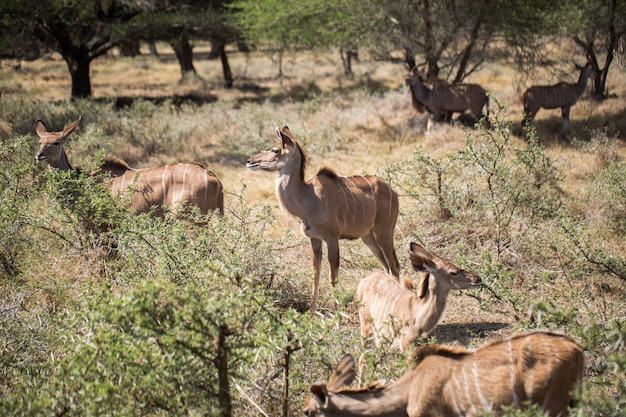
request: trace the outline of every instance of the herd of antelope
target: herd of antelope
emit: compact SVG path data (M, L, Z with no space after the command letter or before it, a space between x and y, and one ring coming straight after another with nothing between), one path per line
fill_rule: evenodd
M431 130L434 122L440 122L445 113L462 112L469 110L478 121L484 118L489 108L489 99L486 90L477 84L449 84L442 80L435 80L430 86L426 84L416 68L409 68L405 82L411 91L412 105L420 114L426 110L429 116L427 130ZM578 81L574 83L561 82L551 85L532 86L525 91L522 97L524 112L523 126L527 127L541 108L550 109L561 108L563 127L567 128L569 124L569 114L571 107L575 104L586 88L588 79L596 77L596 71L588 64L581 69Z
M449 290L473 288L482 285L479 276L435 255L415 242L410 244L409 256L413 269L420 273L416 289L410 279L400 279L400 266L394 247L394 233L399 211L398 195L383 179L374 175L339 176L331 167L323 167L311 178L305 179L306 155L288 127L276 128L278 143L273 147L250 157L246 165L251 170L277 171L276 194L283 211L300 221L301 232L310 239L313 273L310 306L312 315L317 311L323 241L327 247L330 283L333 287L337 281L340 261L339 240L362 238L386 271L376 271L361 280L356 290L363 346L388 342L394 349L406 350L422 336L432 334L445 309ZM581 385L584 367L583 350L566 335L546 331L533 331L494 341L476 350L430 345L416 349L412 367L401 378L386 386L379 383L358 388L349 388L356 375L354 359L347 354L338 362L327 383L311 384L304 408L305 416L404 416L413 417L501 415L507 407L523 409L531 405L538 406L552 417L565 416ZM121 160L107 159L95 174L108 184L111 194L123 198L131 214L149 213L162 217L168 211L176 212L188 205L196 205L204 216L214 211L224 215L223 188L218 177L202 165L192 162L134 170ZM406 79L415 109L429 112L428 130L448 112L462 112L469 109L478 120L483 116L489 101L486 91L476 84L449 84L439 81L429 87L413 68ZM525 116L524 124L531 122L540 108L561 108L564 127L568 125L570 109L584 91L588 78L595 75L590 65L581 70L578 83L530 87L523 95ZM40 144L35 159L59 170L73 171L63 147L80 122L80 117L58 132L49 131L42 119L34 123ZM359 368L359 378L362 374L363 356Z

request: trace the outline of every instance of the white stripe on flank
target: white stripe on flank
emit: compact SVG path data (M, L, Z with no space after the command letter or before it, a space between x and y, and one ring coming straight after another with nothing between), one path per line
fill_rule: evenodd
M189 165L190 164L185 164L185 167L183 171L183 179L181 188L179 194L178 200L176 200L174 201L181 202L183 201L183 194L185 190L186 178L187 172Z
M365 176L361 176L368 184L370 188L372 195L374 203L374 220L375 222L377 212L377 208L376 197L373 186Z
M209 193L208 186L208 179L207 170L205 169L203 169L203 173L204 189L205 193L204 194L204 201L205 203L208 199L208 191Z
M519 406L519 399L515 390L515 374L513 354L512 345L510 338L507 342L507 348L509 355L509 361L510 363L509 368L512 395L515 407L518 408Z
M457 391L456 395L452 396L453 403L455 410L460 416L463 411L464 407L464 402L462 402L462 388L460 383L457 377L455 372L453 372L452 375L452 381L455 386ZM461 400L460 404L459 400Z
M166 191L165 178L169 165L165 165L164 168L164 170L162 176L162 196L163 202L162 200L162 205L165 206L167 202L166 201Z
M463 382L465 389L465 394L467 399L467 403L469 404L471 411L472 416L476 413L476 409L474 404L473 403L471 395L469 391L469 383L466 372L464 367L461 367L461 370L463 378Z
M546 364L547 371L551 373L552 371L552 367L553 367L551 359L554 355L554 349L553 345L549 344L546 344L546 339L544 338L543 337L542 342L544 346L544 349L549 351L549 355L545 355L547 363ZM548 387L548 391L544 393L545 397L542 406L545 409L549 401L550 397L550 388L552 387Z
M477 356L475 352L473 352L474 358L472 368L474 376L475 386L477 395L480 402L482 406L483 410L487 411L490 410L491 406L486 400L483 395L480 386L479 373L478 371Z
M534 375L535 367L533 366L534 367L530 368L528 373L526 377L526 391L529 395L530 394L534 391ZM531 348L529 344L527 344L524 348L526 351L526 356L531 358L532 352Z

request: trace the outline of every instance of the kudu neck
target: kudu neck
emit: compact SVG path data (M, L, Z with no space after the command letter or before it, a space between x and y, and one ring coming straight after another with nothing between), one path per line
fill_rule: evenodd
M576 85L579 96L585 90L587 85L587 81L590 76L590 72L589 67L586 67L582 69L580 74L579 79Z
M63 171L67 171L74 170L72 166L71 166L67 157L67 155L64 149L61 149L61 151L59 159L55 166L52 167Z
M414 96L421 101L425 101L428 97L428 91L426 87L421 79L417 78L415 81L410 84L410 87L412 91Z
M327 412L325 409L325 415L332 416L337 416L402 417L408 416L406 408L408 403L407 395L409 382L404 382L405 377L386 387L379 390L350 391L335 393L331 399L332 407Z
M313 186L304 180L303 158L298 148L290 157L289 161L279 170L276 186L277 193L281 204L290 214L303 218L308 211L313 209L312 203L314 200Z
M417 309L416 314L417 317L423 317L425 322L420 326L423 328L433 328L442 316L446 305L447 296L450 289L438 284L437 279L433 274L429 274L428 291L425 292L424 297L420 299L421 302ZM428 312L428 314L424 314L424 310Z

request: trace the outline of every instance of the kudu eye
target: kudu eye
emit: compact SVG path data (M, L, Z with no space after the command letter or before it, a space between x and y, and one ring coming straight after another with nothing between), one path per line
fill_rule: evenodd
M61 143L57 141L52 144L55 146L59 146L60 144Z

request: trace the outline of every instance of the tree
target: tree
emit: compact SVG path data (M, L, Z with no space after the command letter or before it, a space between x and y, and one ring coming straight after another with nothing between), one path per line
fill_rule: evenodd
M164 4L158 11L148 10L136 16L131 22L128 32L146 41L162 40L168 42L175 52L181 69L181 82L200 79L193 64L193 40L209 40L216 49L221 59L225 85L230 88L233 84L233 77L225 50L225 44L238 40L238 34L231 26L227 16L227 6L230 0L194 0L174 1L164 0Z
M87 0L49 1L26 0L3 2L0 6L0 14L10 17L13 24L21 25L29 29L39 40L61 54L67 64L72 80L71 98L82 98L91 96L90 62L106 53L122 39L124 33L119 29L122 25L139 12L139 6L131 1L117 0ZM17 37L16 42L21 41Z
M595 99L599 101L603 100L609 96L606 86L609 70L617 52L619 44L626 36L626 0L587 0L573 4L564 1L563 25L566 36L571 36L575 43L583 49L587 60L597 72L594 81L594 91ZM604 65L600 67L599 58L601 54L605 56Z
M499 54L500 45L506 45L508 56L512 45L519 57L527 58L537 53L537 46L543 39L539 36L545 34L554 8L550 3L534 0L482 0L478 1L460 0L422 0L418 2L408 2L401 0L388 0L380 13L368 13L376 19L372 26L378 28L369 34L372 46L376 48L381 56L389 55L394 50L405 51L404 62L410 67L417 65L425 68L425 77L429 79L444 78L458 83L475 71L488 59ZM417 64L415 60L416 55L423 57L423 61ZM375 5L371 4L367 8L373 10Z
M248 39L252 40L278 56L279 68L279 77L283 77L282 64L284 53L314 48L340 47L346 75L352 76L351 61L354 56L354 50L361 42L361 35L369 30L365 27L369 20L363 13L359 2L355 0L313 0L305 2L294 0L269 0L261 2L254 0L235 0L232 5L234 23Z

